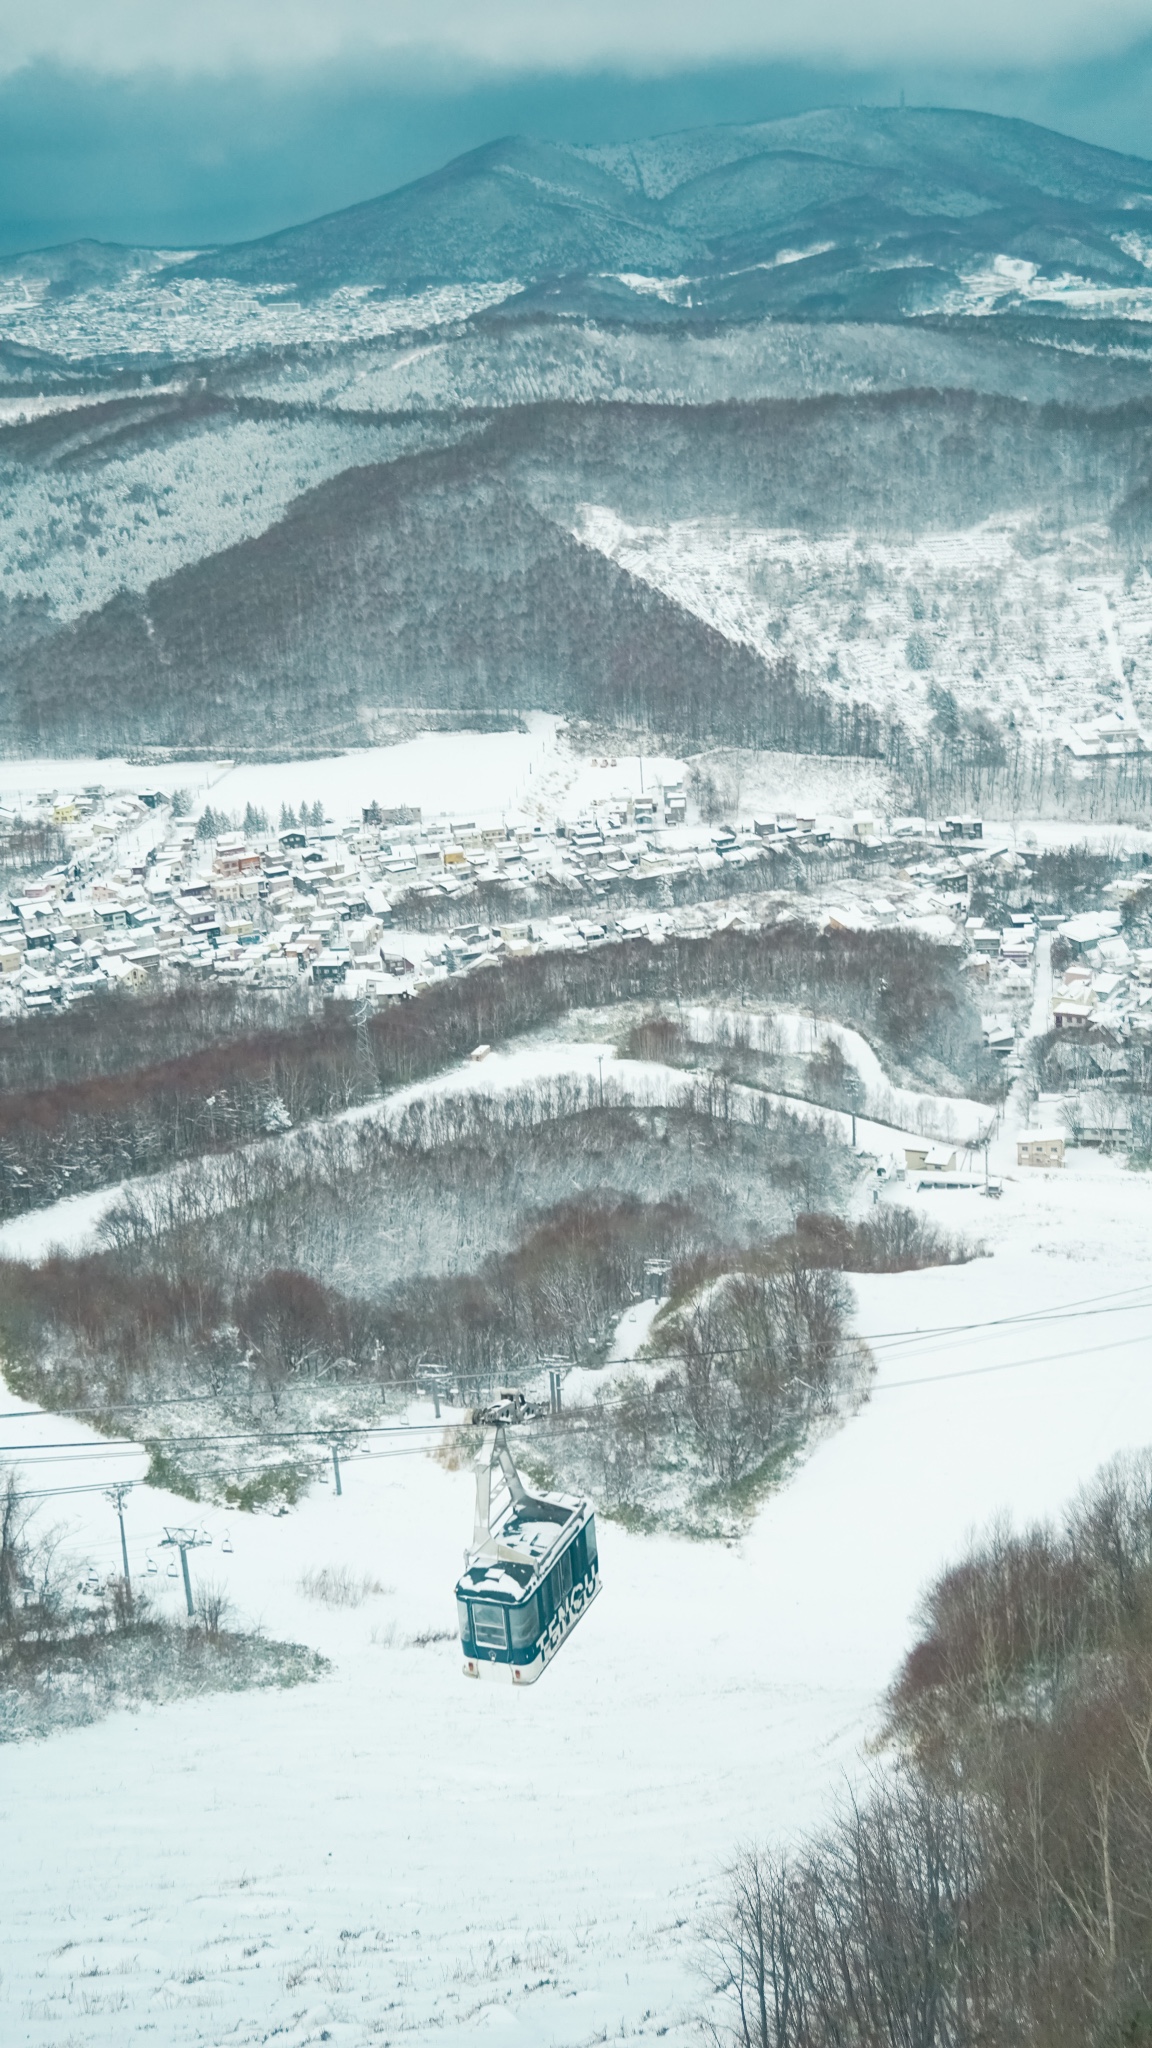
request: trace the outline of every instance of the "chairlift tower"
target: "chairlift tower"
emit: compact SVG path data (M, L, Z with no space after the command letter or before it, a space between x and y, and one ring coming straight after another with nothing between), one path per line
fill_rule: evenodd
M111 1504L118 1515L124 1580L126 1585L130 1588L131 1580L126 1542L124 1515L125 1502L132 1489L132 1482L116 1482L105 1491L105 1499Z
M211 1538L204 1533L182 1527L170 1529L166 1527L161 1546L179 1549L188 1617L193 1618L194 1609L188 1560L189 1550L211 1544Z

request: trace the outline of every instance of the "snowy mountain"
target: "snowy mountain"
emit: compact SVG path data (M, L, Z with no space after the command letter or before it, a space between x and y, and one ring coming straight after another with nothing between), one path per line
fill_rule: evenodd
M181 274L316 291L359 284L398 294L437 284L519 279L526 286L561 277L630 273L661 282L664 303L709 307L730 317L786 306L818 319L855 311L922 313L980 292L979 272L1005 258L999 284L1028 301L1035 274L1052 283L1069 270L1101 287L1139 289L1147 282L1143 235L1152 224L1152 174L1142 162L1068 140L1023 123L947 110L834 109L761 124L690 132L630 146L582 149L509 138L467 155L403 190L269 238L193 258Z
M381 704L532 706L670 721L677 731L853 747L901 713L922 729L934 688L1005 731L1114 708L1117 688L1152 702L1152 655L1141 626L1152 465L1147 371L1152 350L1152 166L1018 122L958 112L863 107L594 149L510 139L490 144L402 190L258 241L190 256L85 243L11 259L0 267L0 724L6 745L216 737L356 729ZM1089 563L1126 649L1119 683L1105 641L1024 688L1049 640L1054 575L1078 590ZM883 545L890 605L861 599L853 549ZM926 605L931 645L932 670L907 673L904 644ZM943 538L986 594L963 603L940 565ZM731 702L700 681L719 660ZM551 611L535 619L532 595L548 584ZM748 716L752 675L767 709Z
M628 145L584 148L511 137L486 145L403 189L260 239L186 257L86 243L15 258L0 266L0 281L46 282L58 297L118 278L228 281L261 291L286 288L311 295L361 287L400 298L432 287L516 281L526 290L560 278L619 283L663 303L739 318L788 307L811 319L987 310L992 303L1066 303L1071 280L1115 295L1145 289L1152 252L1152 170L1142 161L1070 140L1028 123L950 110L842 107L759 124L692 131Z

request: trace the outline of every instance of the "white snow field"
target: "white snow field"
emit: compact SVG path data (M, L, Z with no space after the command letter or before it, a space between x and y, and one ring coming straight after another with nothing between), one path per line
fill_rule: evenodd
M242 816L247 803L264 807L275 826L281 804L322 803L328 817L340 826L359 821L362 808L375 800L385 807L412 805L426 817L490 823L510 819L546 821L551 829L558 815L575 817L594 804L607 805L684 776L684 763L664 756L603 758L581 755L568 744L562 719L551 713L528 712L524 732L426 732L410 740L288 762L174 761L143 766L120 758L15 757L0 762L0 802L23 811L44 795L77 792L86 788L188 790L196 813L205 805Z
M341 1500L325 1485L284 1519L200 1509L138 1487L127 1508L133 1571L157 1556L162 1600L177 1595L156 1545L166 1523L197 1517L214 1541L192 1563L229 1590L241 1615L323 1650L332 1673L297 1691L225 1695L131 1714L0 1754L0 2039L43 2048L103 2044L396 2043L551 2048L657 2036L686 2048L709 1988L696 1972L698 1920L738 1844L815 1823L860 1761L881 1691L908 1642L917 1593L972 1528L1003 1509L1023 1518L1051 1511L1117 1449L1152 1440L1152 1180L1076 1152L1065 1172L1010 1177L999 1205L971 1193L925 1196L951 1224L991 1240L993 1255L963 1267L857 1281L860 1329L872 1339L879 1375L866 1408L826 1440L734 1546L632 1535L601 1521L604 1592L540 1684L524 1692L466 1681L453 1639L415 1646L413 1636L454 1629L453 1584L471 1522L471 1480L417 1452L350 1463ZM75 1422L28 1418L6 1400L4 1446L36 1436L25 1457L30 1485L73 1485L139 1470L139 1454L50 1448L87 1437ZM78 1558L116 1568L116 1521L98 1491L48 1502L44 1516L67 1521ZM360 1607L333 1612L301 1593L303 1571L328 1565L380 1581Z

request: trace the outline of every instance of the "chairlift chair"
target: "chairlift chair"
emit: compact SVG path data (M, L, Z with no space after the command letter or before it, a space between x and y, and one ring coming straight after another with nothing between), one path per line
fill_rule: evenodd
M233 1555L233 1546L229 1537L226 1535L221 1545L222 1554Z
M587 1500L556 1493L530 1494L520 1477L501 1422L489 1430L475 1462L476 1492L474 1536L456 1592L465 1675L499 1677L521 1685L535 1682L600 1590L594 1511Z

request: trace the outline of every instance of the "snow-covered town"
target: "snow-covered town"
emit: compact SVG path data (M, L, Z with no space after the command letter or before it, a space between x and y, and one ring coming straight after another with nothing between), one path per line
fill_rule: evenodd
M931 820L851 807L846 812L736 804L722 824L701 820L697 778L681 763L574 759L550 721L546 762L561 801L553 808L544 773L535 786L511 779L502 814L484 804L491 788L477 784L470 812L430 813L417 804L343 801L339 758L317 775L330 801L247 803L240 818L167 776L163 787L131 774L123 786L48 787L0 811L0 841L35 844L49 833L61 858L26 874L0 911L0 1015L55 1015L110 987L148 992L206 979L346 1001L361 1013L420 994L436 981L539 953L759 927L794 918L828 932L904 930L960 949L980 1006L985 1043L1015 1080L1025 1042L1051 1029L1068 1035L1051 1062L1060 1085L1039 1088L1034 1116L1081 1142L1117 1146L1131 1134L1115 1089L1129 1073L1128 1045L1152 1038L1152 943L1140 944L1140 910L1152 907L1152 832L1094 832L963 815ZM1032 867L1042 850L1094 842L1109 849L1115 871L1087 905L1033 900ZM453 736L438 743L455 769L464 742ZM1001 905L1001 922L972 906L989 895ZM260 769L262 792L276 787L276 769Z

